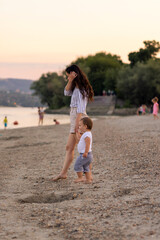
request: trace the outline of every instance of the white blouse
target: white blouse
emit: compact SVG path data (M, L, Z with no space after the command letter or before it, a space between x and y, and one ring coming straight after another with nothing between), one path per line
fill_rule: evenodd
M70 107L73 108L77 108L77 113L86 113L86 107L88 102L88 98L86 97L83 98L83 96L80 91L79 88L75 88L72 93L72 91L66 91L68 90L64 89L64 95L67 96L71 96L71 100Z

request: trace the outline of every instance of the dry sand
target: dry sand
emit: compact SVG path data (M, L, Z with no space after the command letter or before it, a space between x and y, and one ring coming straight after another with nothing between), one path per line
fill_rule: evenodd
M135 239L160 239L160 120L155 121L149 116L117 117L100 117L94 122L93 137L94 138L93 145L94 163L93 174L94 180L93 184L87 185L82 183L76 184L73 181L76 176L73 170L73 163L70 169L68 179L55 182L50 181L51 178L59 173L63 163L65 152L65 145L67 140L69 129L69 125L35 127L31 128L1 131L0 135L0 178L1 182L0 191L0 239L3 240L17 239L22 240L33 240L90 239L95 240L104 239L108 240Z

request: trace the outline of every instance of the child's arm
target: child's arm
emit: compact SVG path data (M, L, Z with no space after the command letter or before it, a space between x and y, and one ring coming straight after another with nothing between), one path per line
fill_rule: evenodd
M85 154L84 152L83 157L87 157L89 151L90 145L90 143L91 141L89 137L86 137L85 140L86 145L85 150Z

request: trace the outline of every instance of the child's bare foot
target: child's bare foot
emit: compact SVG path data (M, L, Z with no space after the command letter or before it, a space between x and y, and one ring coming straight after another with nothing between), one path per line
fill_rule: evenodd
M83 181L86 181L86 177L84 175L83 177ZM91 176L90 180L93 181L93 177Z
M90 179L86 179L88 180L82 181L86 184L91 184L92 182L92 180Z
M76 183L83 182L84 181L83 178L78 178L73 181Z

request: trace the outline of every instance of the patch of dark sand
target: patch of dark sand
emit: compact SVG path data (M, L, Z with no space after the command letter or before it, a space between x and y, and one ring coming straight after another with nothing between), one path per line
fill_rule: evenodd
M23 136L9 136L11 137L6 137L0 138L0 140L6 141L15 140L23 138Z
M11 149L25 147L30 147L39 146L48 145L52 143L53 142L42 142L42 143L28 144L17 145L5 148L7 149Z
M80 197L83 192L74 193L74 192L59 194L55 194L57 193L53 192L49 194L44 195L46 194L38 194L29 196L23 199L19 199L18 202L21 203L25 204L26 203L51 203L62 202L68 200L73 200Z

